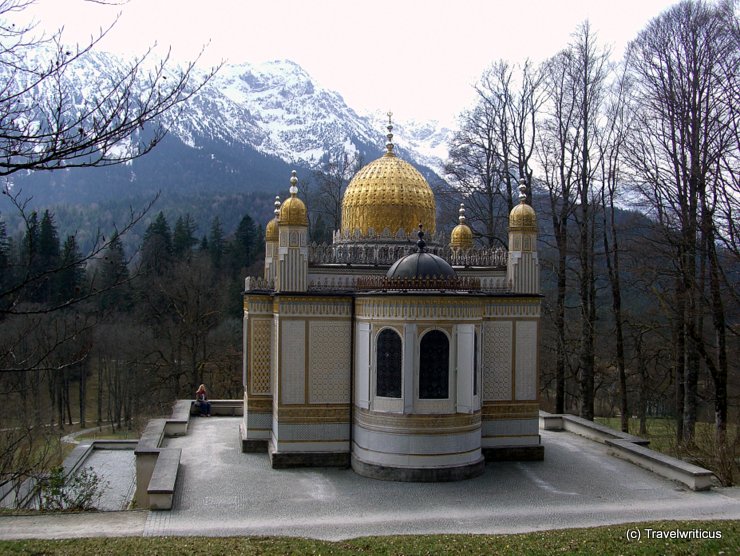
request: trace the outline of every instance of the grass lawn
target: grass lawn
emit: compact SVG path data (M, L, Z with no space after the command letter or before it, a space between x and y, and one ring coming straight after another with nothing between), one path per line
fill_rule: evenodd
M592 555L630 554L645 555L664 554L681 555L740 554L740 523L736 521L712 521L708 522L660 522L622 525L594 528L549 531L514 535L446 535L367 537L335 542L283 537L156 537L89 538L64 540L42 540L0 541L0 554L98 555L119 554L195 555L218 554L257 555L319 554L330 555L360 554L399 555L437 555L512 554L545 555L557 554ZM722 538L691 538L685 539L655 538L673 534ZM638 531L642 539L628 539L628 534L636 535Z

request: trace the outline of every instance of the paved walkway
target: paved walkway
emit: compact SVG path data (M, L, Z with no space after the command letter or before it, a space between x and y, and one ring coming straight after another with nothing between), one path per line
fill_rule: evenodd
M266 454L241 454L238 427L240 418L192 419L189 435L168 440L168 446L183 448L174 509L169 512L115 512L75 515L0 517L0 538L142 535L291 535L333 540L366 535L432 533L511 533L560 528L581 527L660 519L740 519L740 488L694 492L607 454L605 447L567 432L542 431L545 453L545 462L510 463L506 462L488 464L482 477L455 483L402 483L378 481L357 476L350 470L323 469L271 470Z

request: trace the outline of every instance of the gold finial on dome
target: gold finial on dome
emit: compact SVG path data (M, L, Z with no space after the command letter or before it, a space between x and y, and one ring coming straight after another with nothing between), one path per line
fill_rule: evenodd
M307 210L305 204L297 196L298 190L297 186L298 180L295 170L292 170L290 182L291 184L289 191L292 196L281 204L279 211L278 221L280 225L295 225L308 226Z
M527 198L527 196L526 192L527 188L525 178L521 177L520 179L518 188L520 193L519 194L519 199L520 203L525 203Z
M537 232L537 225L536 214L534 210L530 205L526 203L527 198L526 189L527 191L526 180L522 177L518 188L520 192L519 197L519 204L510 212L509 221L509 231L526 231Z
M473 247L473 236L472 231L466 223L465 210L465 206L461 202L459 212L459 223L451 232L450 246L454 248L463 249L469 249Z
M280 201L280 197L276 195L274 205L275 207L274 212L274 218L268 222L266 229L265 236L265 240L269 242L272 241L276 242L279 241L279 231L278 226L281 202Z
M386 136L387 138L386 149L387 151L385 155L388 156L395 156L394 151L394 145L392 141L393 137L392 129L393 131L392 117L393 113L391 111L387 112L388 120L388 124L387 128L388 132Z

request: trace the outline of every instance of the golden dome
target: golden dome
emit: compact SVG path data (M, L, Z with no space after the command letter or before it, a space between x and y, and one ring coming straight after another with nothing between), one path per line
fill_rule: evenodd
M275 201L274 218L267 223L265 234L265 240L268 242L279 242L279 232L278 223L280 211L280 201L279 196L276 196Z
M461 203L459 211L459 223L451 232L450 246L454 248L463 249L469 249L473 247L473 233L469 226L466 225L465 211L464 204Z
M519 197L520 203L511 210L509 217L509 231L537 232L537 223L536 214L534 210L530 205L526 204L526 182L524 178L520 178L520 182L518 188L520 192Z
M292 171L290 192L292 196L283 202L280 208L278 219L279 225L289 225L308 226L307 210L305 204L297 196L297 186L298 180L296 176L296 171Z
M509 231L537 231L537 225L536 214L533 208L529 205L522 201L511 212L509 216Z
M273 219L269 221L266 227L265 236L265 240L268 242L275 242L279 241L279 235L278 222L277 218L273 218Z
M397 157L393 152L391 114L389 113L387 152L383 156L360 169L350 182L344 195L342 203L342 230L351 233L359 229L362 235L367 235L370 228L373 228L376 234L380 234L387 228L394 236L402 227L406 234L412 233L420 223L432 235L436 230L436 210L433 192L424 177L410 164Z
M393 235L402 227L407 234L413 232L420 222L428 232L433 234L436 227L435 216L436 212L434 194L424 177L410 164L397 157L393 152L389 151L380 158L363 167L352 179L344 195L342 206L342 229L352 233L358 228L364 236L371 227L380 235L387 227Z

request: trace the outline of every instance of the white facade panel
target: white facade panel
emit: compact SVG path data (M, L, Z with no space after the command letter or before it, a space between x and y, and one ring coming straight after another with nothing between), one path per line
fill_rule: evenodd
M516 339L517 343L516 364L516 400L537 400L537 395L536 387L537 379L537 322L533 321L518 321L516 324Z
M283 404L305 404L305 322L301 320L282 320L281 325L281 342L280 376L281 398Z

